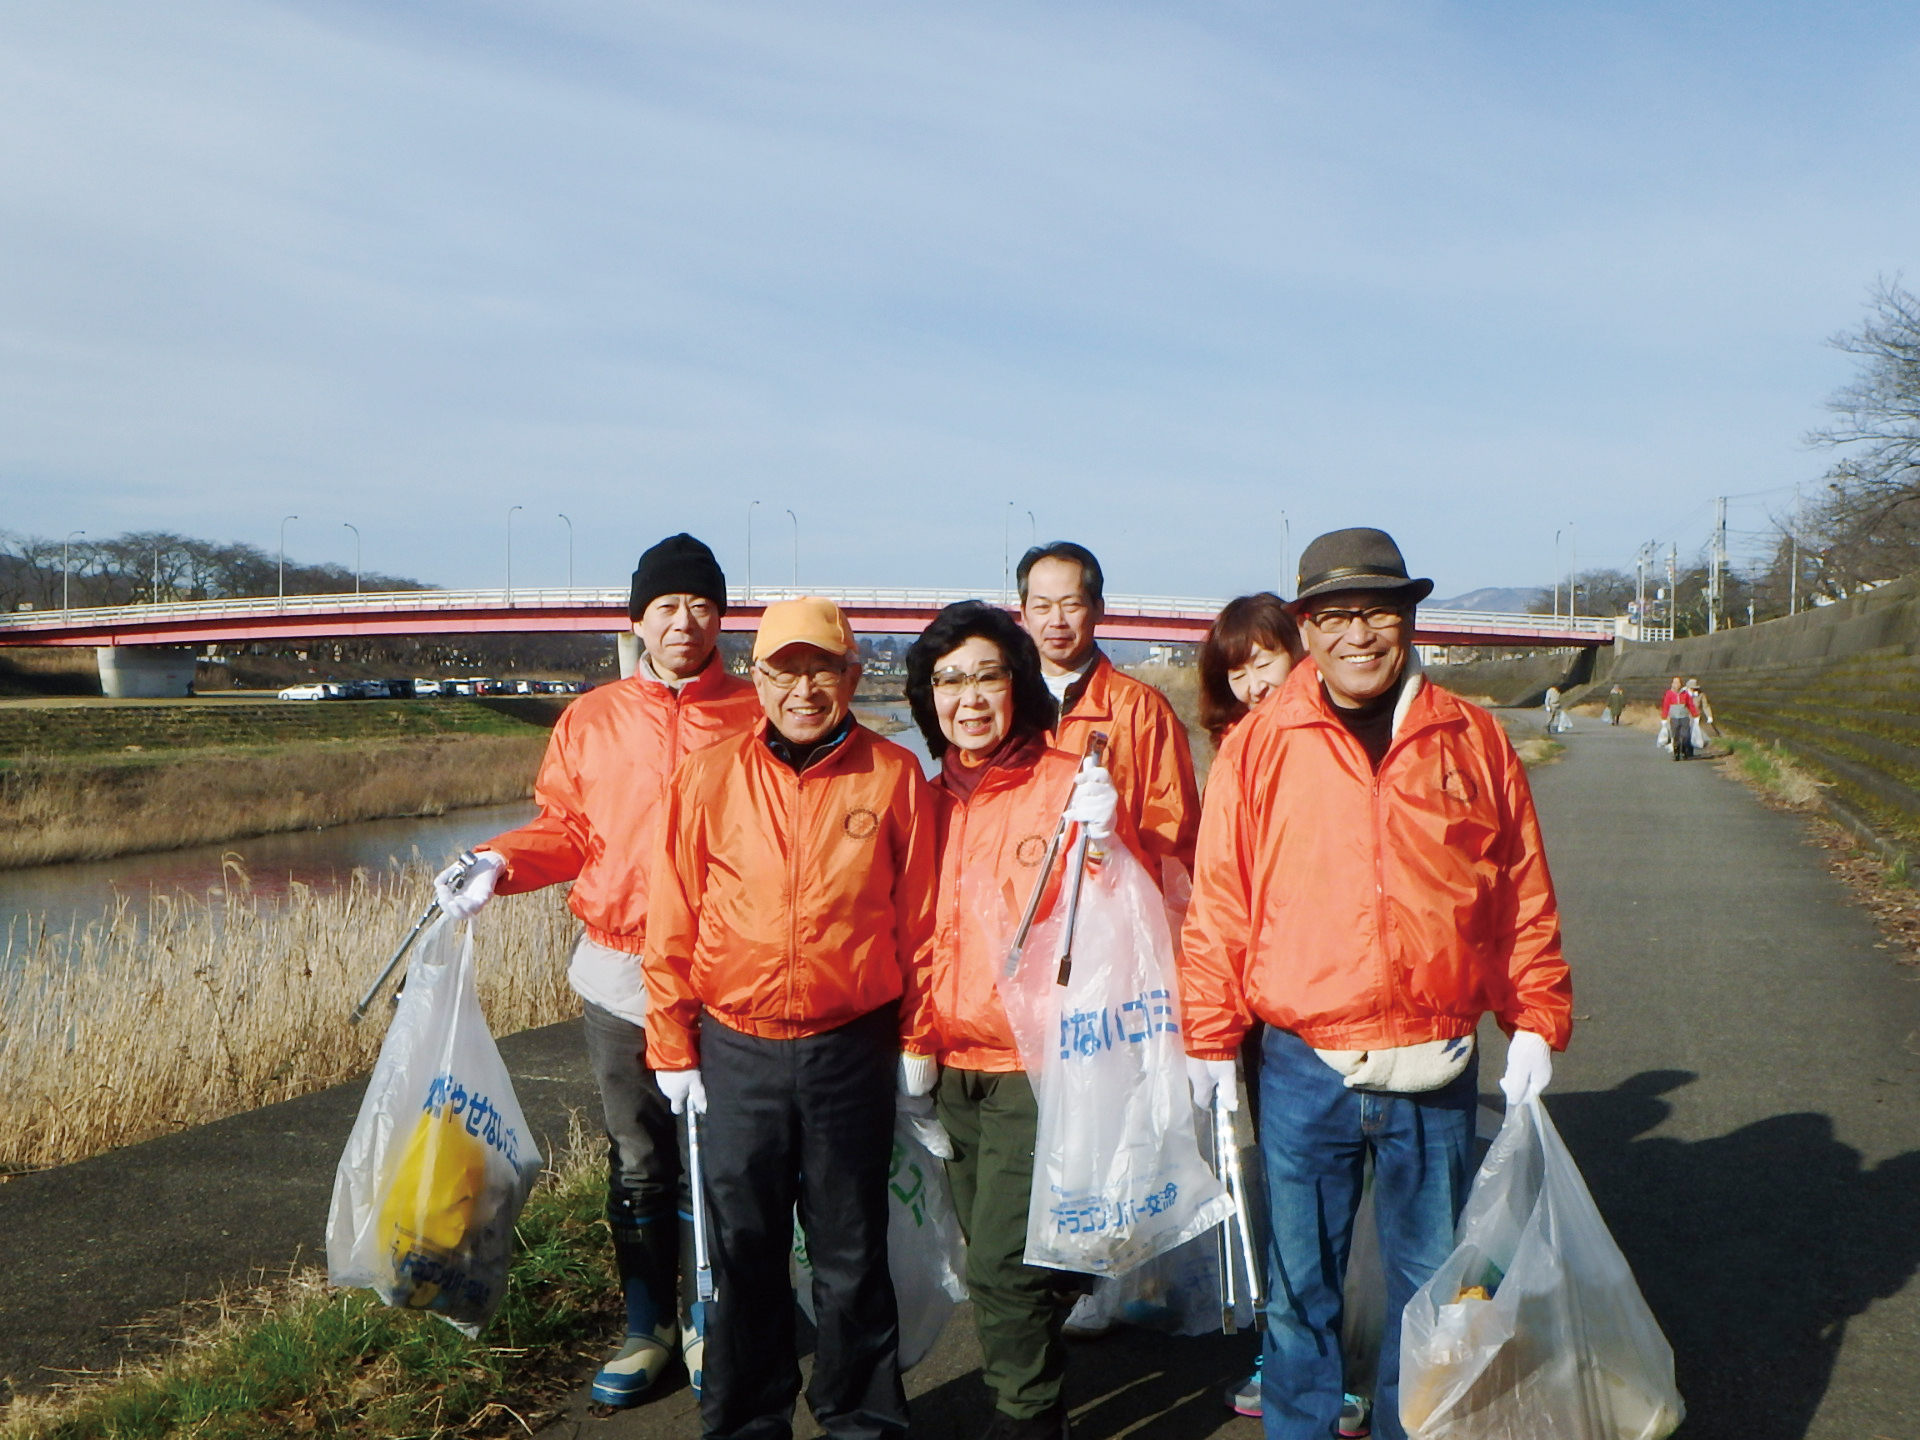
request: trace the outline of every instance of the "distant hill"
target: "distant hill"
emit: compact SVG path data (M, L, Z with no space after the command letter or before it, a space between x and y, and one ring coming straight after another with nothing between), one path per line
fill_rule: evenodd
M1485 611L1511 613L1527 613L1532 602L1545 597L1544 587L1484 587L1454 597L1443 599L1436 598L1422 602L1423 607L1446 610Z

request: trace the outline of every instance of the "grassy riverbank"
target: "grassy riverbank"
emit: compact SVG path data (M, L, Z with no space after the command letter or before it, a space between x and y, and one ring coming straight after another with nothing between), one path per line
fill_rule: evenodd
M321 1271L303 1269L201 1307L170 1356L104 1381L84 1383L49 1396L19 1399L0 1414L0 1440L144 1440L191 1434L198 1440L248 1440L267 1435L363 1437L527 1435L549 1417L571 1385L579 1361L616 1329L618 1290L604 1236L604 1147L579 1133L540 1182L516 1226L516 1254L503 1310L481 1339L470 1341L431 1315L381 1307L368 1292L331 1291Z
M158 897L140 909L126 903L86 926L8 934L0 950L0 1135L0 1173L53 1166L339 1083L372 1068L385 1023L349 1024L350 1006L430 898L426 868L375 875L358 871L345 889L325 896L297 886L291 898L267 904L249 895L243 873L233 867L224 898ZM496 1035L576 1015L579 1003L566 986L563 959L577 926L558 887L498 901L475 927L482 1003Z
M230 701L153 705L70 702L0 706L0 868L109 857L371 819L427 814L523 799L528 795L558 704L538 702L255 703Z

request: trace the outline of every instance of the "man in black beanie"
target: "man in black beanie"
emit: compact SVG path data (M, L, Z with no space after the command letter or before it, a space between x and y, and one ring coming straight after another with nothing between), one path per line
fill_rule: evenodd
M670 1364L678 1337L696 1391L701 1380L702 1316L680 1297L682 1272L690 1274L690 1221L678 1126L646 1063L647 996L639 965L645 942L650 861L669 778L683 756L753 727L762 715L752 683L727 674L716 653L727 597L724 575L706 544L678 533L645 551L631 580L630 617L643 652L633 676L595 689L572 704L555 727L534 791L542 813L528 824L476 848L479 865L457 892L447 871L436 884L442 908L457 919L474 915L494 893L514 894L572 880L569 905L585 926L569 964L569 981L584 1001L587 1050L600 1087L609 1146L608 1216L626 1303L626 1339L592 1382L593 1399L615 1407L636 1404Z

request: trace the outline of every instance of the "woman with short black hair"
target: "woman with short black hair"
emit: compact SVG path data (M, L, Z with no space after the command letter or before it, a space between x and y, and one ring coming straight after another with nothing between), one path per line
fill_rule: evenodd
M1098 841L1112 836L1117 797L1108 774L1046 744L1056 714L1033 640L1006 612L978 600L944 608L908 652L906 690L912 713L941 772L934 782L939 856L934 953L929 986L942 1067L935 1093L938 1116L954 1143L947 1170L959 1219L968 1240L967 1275L988 1385L995 1401L991 1440L1059 1440L1070 1433L1061 1394L1065 1363L1061 1326L1079 1290L1063 1272L1024 1264L1038 1108L995 983L1063 811Z

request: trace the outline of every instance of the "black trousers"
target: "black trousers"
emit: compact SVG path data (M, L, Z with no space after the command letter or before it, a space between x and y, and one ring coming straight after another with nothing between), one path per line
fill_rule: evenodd
M703 1126L704 1178L716 1290L708 1328L701 1410L706 1440L789 1440L800 1378L789 1262L796 1202L814 1272L813 1291L818 1332L808 1404L825 1433L836 1440L874 1440L906 1434L907 1408L898 1365L898 1320L887 1256L887 1187L894 1121L898 1010L891 1004L826 1034L794 1040L766 1040L742 1034L705 1015L700 1030L702 1075L709 1102Z

